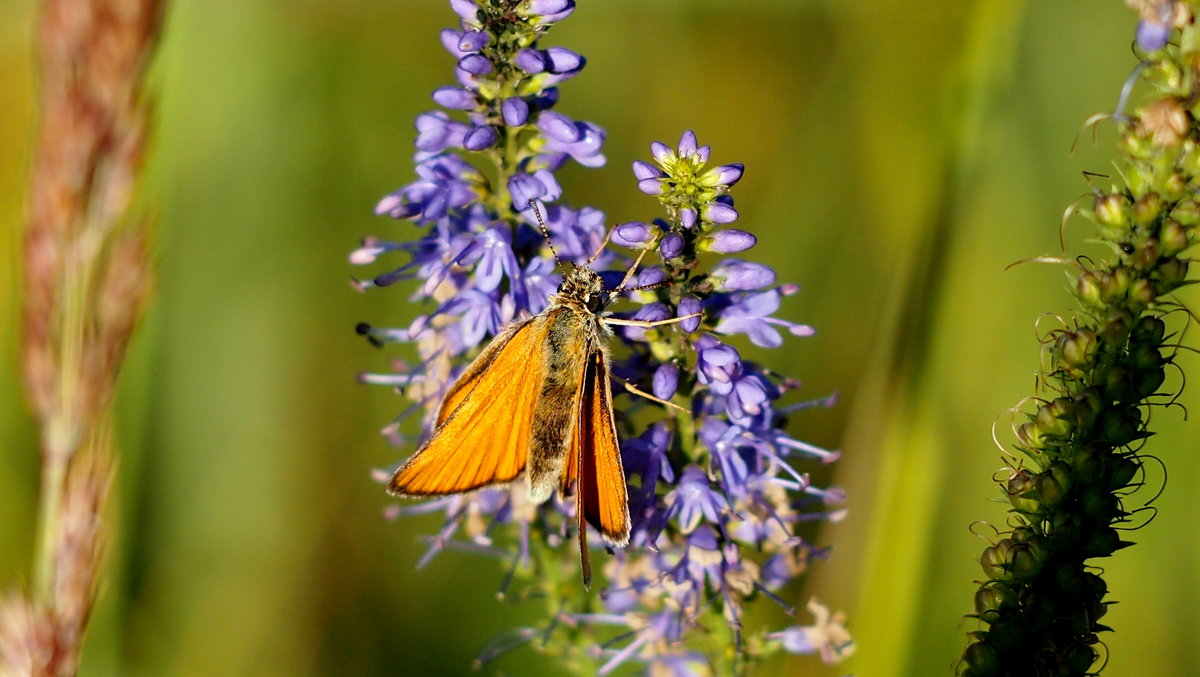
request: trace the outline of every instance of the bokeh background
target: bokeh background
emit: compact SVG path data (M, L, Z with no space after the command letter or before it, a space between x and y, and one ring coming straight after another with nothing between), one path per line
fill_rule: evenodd
M656 204L636 191L629 167L657 139L672 142L691 127L721 162L744 161L748 172L735 191L744 224L761 238L756 254L803 288L784 308L789 318L817 326L818 334L756 357L803 380L811 397L840 392L839 405L795 418L794 435L845 453L828 478L849 491L848 517L815 535L833 553L791 597L801 606L810 594L847 613L859 650L850 663L830 669L811 657L774 661L758 674L947 675L963 646L982 542L967 527L1004 518L991 476L1002 464L989 432L1004 410L1031 394L1038 361L1035 320L1071 308L1061 267L1006 264L1058 250L1059 214L1088 188L1081 171L1111 172L1111 129L1076 136L1088 115L1112 109L1130 68L1134 15L1118 0L916 2L899 0L585 0L543 43L569 46L590 59L582 75L563 86L561 111L606 127L608 165L598 171L572 167L561 174L569 203L603 208L611 222L653 218ZM111 522L115 532L100 602L84 654L83 675L464 675L483 642L505 627L537 618L538 610L495 600L501 572L485 561L449 552L418 573L419 535L435 529L432 519L381 520L388 499L368 474L404 456L376 434L403 405L389 390L356 385L355 372L383 367L389 353L369 348L352 330L356 321L404 325L416 312L401 289L359 295L349 288L346 254L368 233L404 237L408 226L371 215L377 198L412 178L413 116L432 107L428 94L453 78L436 33L455 19L443 0L181 0L172 4L152 79L160 116L145 194L159 217L160 284L152 310L132 348L119 395L120 470ZM1180 411L1155 411L1151 452L1163 458L1171 475L1154 524L1129 536L1139 544L1102 563L1112 594L1109 675L1191 676L1200 672L1200 541L1193 537L1199 467L1195 437ZM35 441L18 383L18 249L34 109L32 0L0 2L0 470L0 582L27 581L37 480ZM526 649L487 667L486 674L553 675L553 666ZM1064 230L1073 252L1089 251L1087 223L1074 220ZM1161 470L1152 470L1144 501L1165 481ZM1181 401L1195 410L1195 387Z

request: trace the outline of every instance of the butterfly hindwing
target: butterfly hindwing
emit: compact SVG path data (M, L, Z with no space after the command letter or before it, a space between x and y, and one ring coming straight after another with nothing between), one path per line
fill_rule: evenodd
M630 531L627 490L613 414L608 358L602 347L595 347L590 350L581 398L578 423L577 500L583 509L583 515L602 535L607 541L619 547L625 547L628 543Z

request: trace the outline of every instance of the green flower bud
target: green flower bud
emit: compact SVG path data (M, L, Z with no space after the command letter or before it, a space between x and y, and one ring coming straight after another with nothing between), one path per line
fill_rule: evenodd
M1157 193L1151 192L1140 197L1134 204L1131 211L1132 221L1135 225L1144 227L1154 222L1162 212L1163 203L1160 197Z
M1159 294L1156 290L1155 286L1150 280L1143 278L1137 278L1130 284L1128 292L1128 298L1133 302L1144 308L1150 306Z
M1127 297L1132 277L1130 271L1122 266L1109 271L1101 280L1101 302L1107 305L1115 305Z
M1100 305L1101 299L1101 274L1097 271L1086 271L1080 275L1076 282L1076 293L1082 302L1088 305L1095 306Z
M1186 228L1190 228L1200 224L1200 203L1193 199L1187 198L1178 202L1170 212L1171 218Z
M1187 261L1179 258L1172 257L1164 260L1158 265L1158 276L1160 283L1160 294L1164 294L1174 290L1180 286L1186 281L1189 265Z
M1088 328L1077 332L1064 331L1059 334L1055 342L1056 351L1065 365L1072 367L1081 367L1091 364L1097 348L1096 333Z
M1165 222L1160 230L1160 246L1161 254L1167 256L1172 256L1186 249L1189 245L1189 241L1188 230L1176 220L1169 220Z
M1135 379L1133 371L1123 364L1118 364L1109 369L1104 377L1103 384L1104 393L1108 399L1123 402L1130 401L1135 391L1134 383Z
M1089 445L1079 450L1070 462L1075 471L1077 480L1083 484L1094 484L1101 481L1104 477L1107 469L1104 454L1096 450L1093 446Z
M1073 478L1071 468L1062 462L1053 462L1047 470L1037 476L1037 494L1042 503L1050 508L1056 507L1066 498L1073 484Z
M1097 657L1096 651L1089 646L1083 645L1077 645L1071 649L1067 662L1067 674L1083 674L1087 673L1092 665L1096 661ZM1090 623L1089 627L1084 629L1090 629Z
M1036 477L1028 471L1022 470L1015 473L1008 481L1005 486L1008 498L1015 510L1030 514L1040 513L1041 505L1036 496ZM1012 539L1004 539L1004 540L1012 544Z
M1113 457L1110 459L1108 467L1108 481L1107 483L1109 490L1117 489L1127 486L1138 471L1141 466L1139 462L1131 455Z
M1036 452L1044 447L1045 440L1040 430L1036 424L1032 422L1026 422L1017 428L1017 436L1023 447L1028 450Z
M963 661L965 667L962 673L962 677L994 677L1001 674L1001 661L999 652L989 644L982 641L971 643L964 652Z
M980 586L975 595L975 611L980 618L989 623L995 623L1002 610L1017 608L1018 598L1009 586L994 582Z
M1039 408L1036 415L1037 424L1045 436L1067 440L1074 431L1073 403L1068 398L1057 398L1050 403Z
M980 563L985 575L989 580L1004 581L1012 580L1008 564L1010 550L1015 545L1012 540L1006 538L999 541L995 544L984 549L980 559Z
M1119 509L1119 503L1117 497L1107 490L1096 487L1093 487L1084 492L1080 500L1080 504L1085 514L1090 518L1101 523L1107 523L1115 517Z
M1144 316L1138 320L1131 333L1131 340L1140 343L1145 343L1157 345L1161 343L1165 335L1166 328L1164 323L1160 318L1152 316Z
M1187 180L1178 172L1172 172L1162 183L1162 191L1168 201L1176 201L1184 197L1188 192Z
M1035 578L1041 571L1049 554L1049 550L1045 546L1044 539L1039 537L1028 542L1014 545L1009 552L1010 569L1014 578L1020 580L1029 580Z
M1105 317L1100 330L1099 335L1103 341L1109 345L1120 345L1124 343L1129 335L1134 321L1133 315L1127 310L1120 308L1113 308Z
M1140 372L1135 386L1137 399L1144 399L1157 392L1165 380L1165 370L1161 368Z
M1121 541L1115 529L1108 527L1101 527L1091 531L1088 540L1081 545L1081 550L1091 557L1106 557L1131 543Z
M1098 427L1098 433L1104 441L1115 446L1123 446L1141 437L1141 411L1134 406L1120 406L1106 409L1101 415Z
M1096 220L1100 225L1122 230L1128 226L1130 218L1130 206L1128 198L1119 192L1099 196L1094 200L1093 210Z
M1136 370L1151 370L1159 368L1165 361L1161 354L1157 345L1139 342L1130 347L1129 356L1130 363Z

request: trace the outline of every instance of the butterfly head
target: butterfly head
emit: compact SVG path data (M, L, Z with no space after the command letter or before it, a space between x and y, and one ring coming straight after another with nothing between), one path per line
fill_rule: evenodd
M586 308L589 312L596 313L603 309L611 300L611 293L605 290L601 276L589 267L568 263L563 279L557 291L559 296L566 300L573 301Z

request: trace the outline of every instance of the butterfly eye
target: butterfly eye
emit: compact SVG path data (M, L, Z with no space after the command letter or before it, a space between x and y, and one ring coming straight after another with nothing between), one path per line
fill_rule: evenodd
M587 303L587 307L590 312L598 312L603 305L604 299L602 294L594 293L588 294Z

